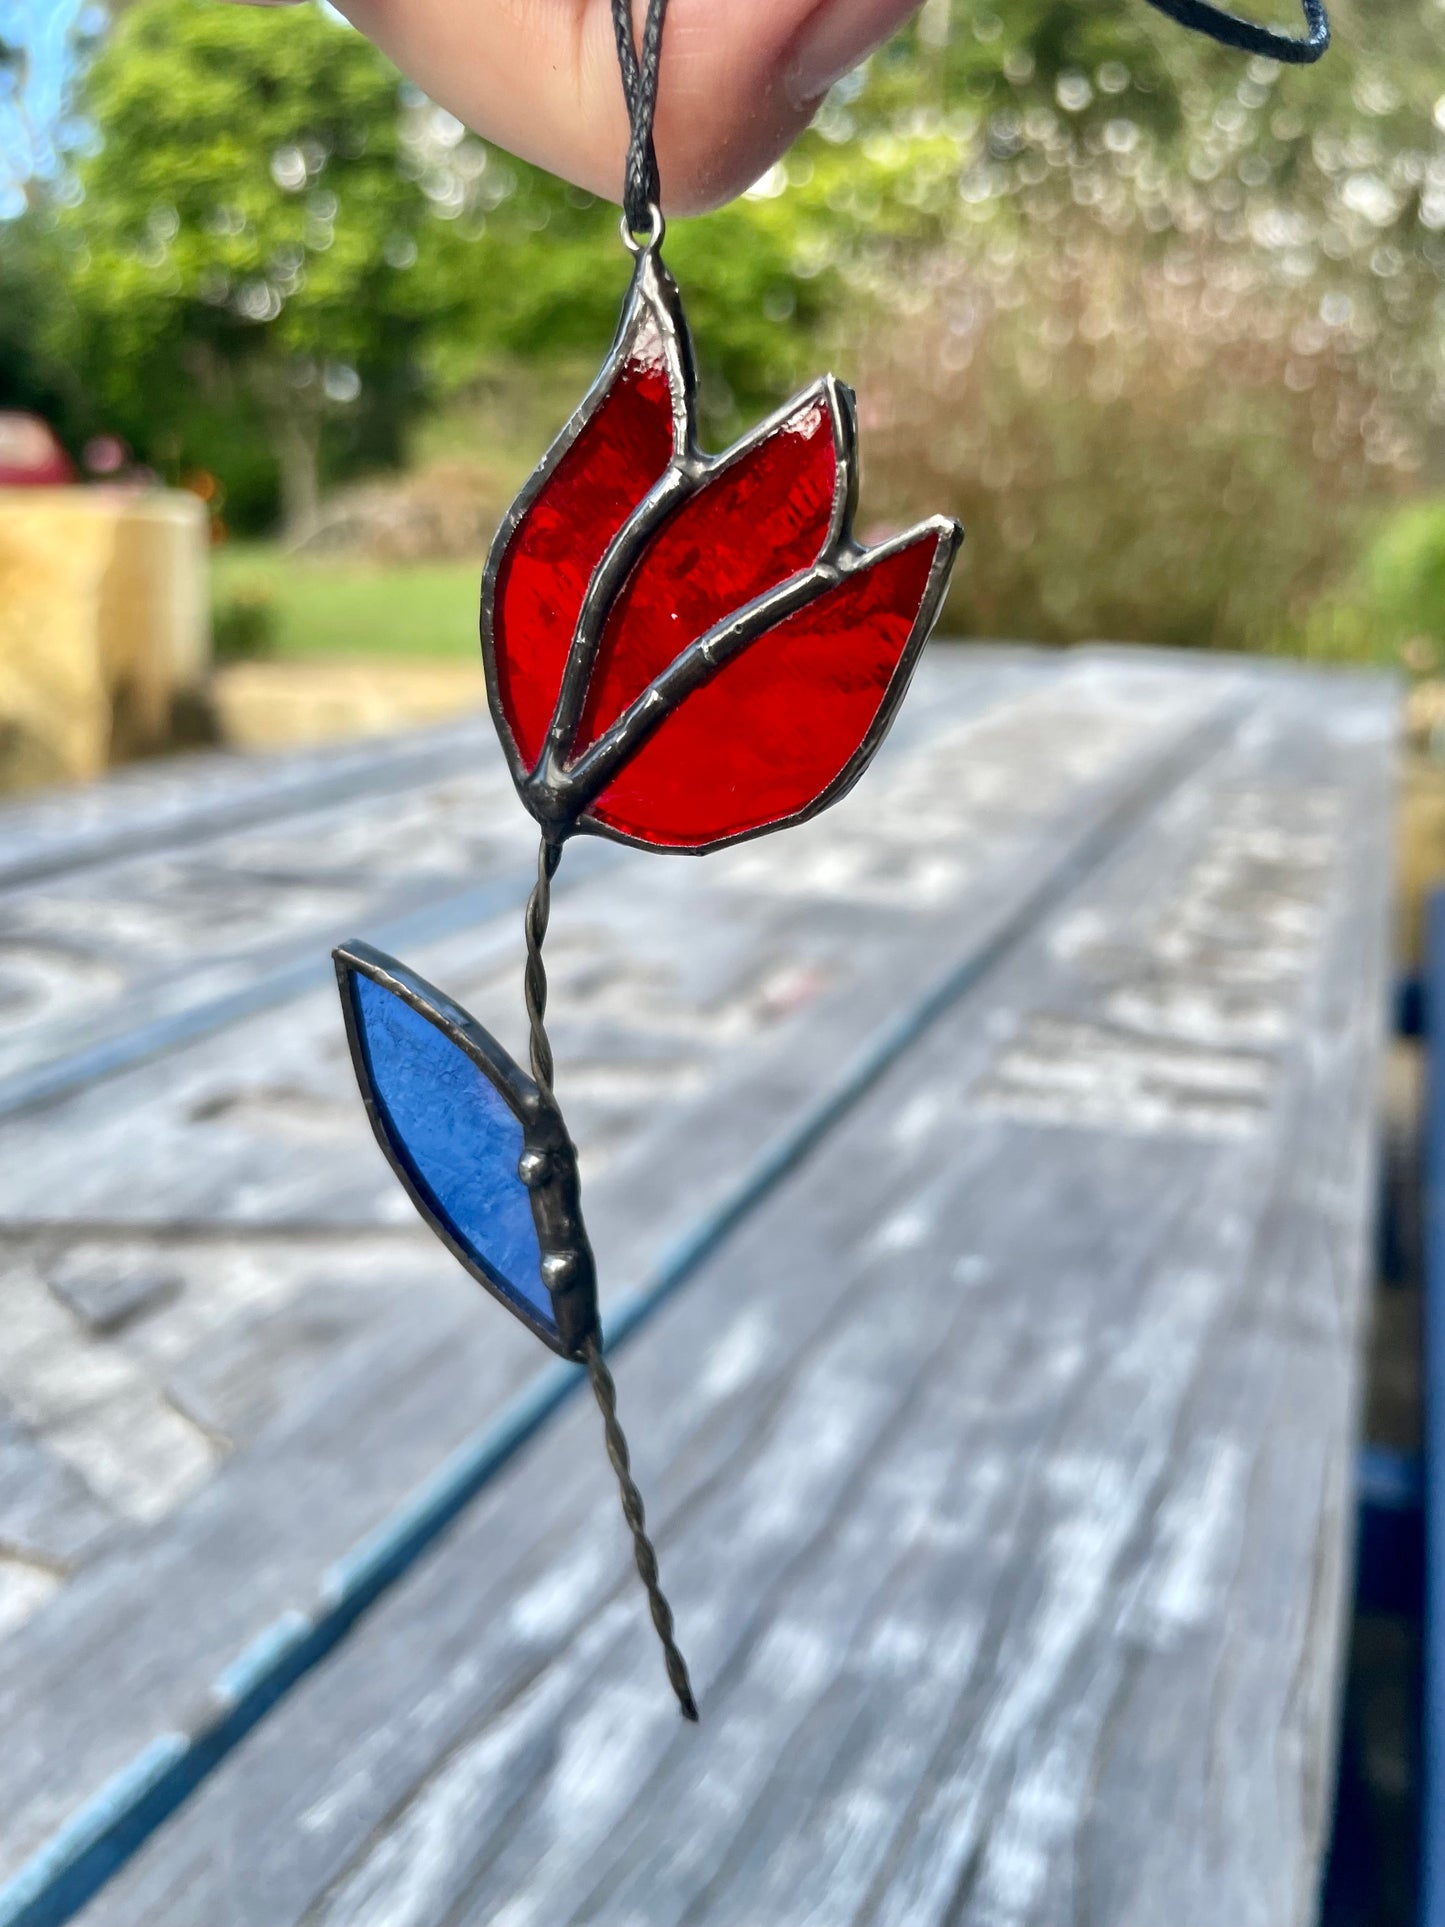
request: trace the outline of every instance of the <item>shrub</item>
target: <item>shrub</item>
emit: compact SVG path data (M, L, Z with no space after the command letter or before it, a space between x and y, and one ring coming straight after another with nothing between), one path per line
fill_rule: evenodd
M275 654L279 630L279 617L274 595L262 585L237 586L217 599L212 612L213 655L217 662L265 659Z
M1297 636L1315 604L1347 570L1366 514L1401 489L1417 456L1409 441L1381 417L1376 390L1342 339L1320 322L1315 301L1264 288L1205 252L1178 247L1149 262L1135 245L1025 236L995 244L981 263L940 262L915 289L906 328L880 324L859 349L865 409L865 509L898 524L933 509L951 509L969 531L944 623L946 633L1064 642L1094 638L1260 650Z

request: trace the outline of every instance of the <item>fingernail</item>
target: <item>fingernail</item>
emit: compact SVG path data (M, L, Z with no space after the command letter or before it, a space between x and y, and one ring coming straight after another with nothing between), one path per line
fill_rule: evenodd
M783 71L783 87L791 105L800 109L815 105L837 81L853 70L909 9L897 0L821 0L797 32Z

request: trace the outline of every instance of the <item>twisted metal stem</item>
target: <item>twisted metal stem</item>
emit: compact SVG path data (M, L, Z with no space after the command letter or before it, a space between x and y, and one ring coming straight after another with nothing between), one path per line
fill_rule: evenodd
M545 1023L549 984L541 952L550 919L551 885L561 859L562 845L544 836L539 845L536 883L528 899L524 915L526 958L524 977L524 994L529 1026L529 1048L531 1075L549 1104L554 1104L554 1058Z
M644 1501L631 1473L629 1447L617 1418L615 1384L603 1357L599 1337L588 1337L582 1353L595 1399L603 1417L606 1449L618 1483L623 1513L632 1535L636 1566L646 1591L651 1616L662 1645L667 1673L684 1717L697 1722L698 1713L684 1659L675 1641L673 1612L661 1589L657 1556L645 1529ZM524 994L529 1026L530 1073L547 1103L555 1106L553 1053L545 1025L548 985L542 950L550 917L551 887L561 856L561 844L543 836L539 849L537 879L524 912L526 951Z
M663 1652L667 1674L684 1718L696 1722L699 1717L686 1663L674 1637L674 1616L662 1589L656 1552L646 1531L643 1499L631 1473L628 1443L617 1419L615 1385L596 1336L586 1340L583 1355L594 1396L602 1415L607 1452L617 1480L624 1515L632 1536L636 1566L647 1596L650 1612Z

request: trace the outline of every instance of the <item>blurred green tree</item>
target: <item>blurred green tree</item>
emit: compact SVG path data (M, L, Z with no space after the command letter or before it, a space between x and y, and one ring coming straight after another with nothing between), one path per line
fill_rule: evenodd
M28 410L42 415L73 449L91 424L86 397L72 369L51 351L53 307L58 294L53 268L35 230L23 221L0 224L0 409Z
M436 219L417 266L448 318L428 342L428 369L443 392L465 387L487 368L596 362L610 340L630 268L618 237L619 209L477 139L444 110L407 88L402 130L404 164L427 196ZM699 354L704 416L719 435L776 400L797 375L811 330L831 309L837 290L829 259L805 260L799 249L799 211L761 195L745 198L701 220L673 224L668 236L667 260L687 292L687 305Z
M62 173L68 151L85 139L85 130L72 112L77 75L82 73L105 22L101 9L82 0L51 0L46 10L0 4L0 408L40 412L73 448L87 428L86 397L72 370L53 351L47 322L58 293L53 259L33 221L19 217L40 206Z
M76 372L114 425L167 470L208 463L208 448L196 428L242 409L263 422L279 476L285 526L295 535L315 517L325 437L340 430L386 445L413 402L418 348L446 316L436 283L413 272L431 221L427 197L404 163L395 73L367 41L314 7L277 22L238 7L196 6L192 0L132 0L87 75L83 104L98 139L49 219L68 298L54 325Z
M32 224L34 248L62 289L46 337L102 417L165 474L217 468L250 522L265 503L251 423L263 424L288 532L299 536L314 522L321 481L363 461L395 461L419 407L465 389L483 371L595 358L610 338L627 272L613 208L487 145L402 81L369 43L314 5L278 16L181 0L128 0L86 77L80 101L95 140L64 189ZM779 396L799 368L799 332L828 309L829 267L817 254L801 263L790 210L760 197L679 229L670 250L704 346L703 407L719 434Z

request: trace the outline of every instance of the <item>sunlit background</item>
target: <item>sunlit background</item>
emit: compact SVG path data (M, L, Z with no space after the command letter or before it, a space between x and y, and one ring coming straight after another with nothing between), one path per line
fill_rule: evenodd
M938 507L958 512L971 538L946 624L953 633L1065 641L1097 636L1375 660L1427 673L1445 642L1445 499L1441 499L1445 235L1445 9L1428 0L1339 9L1334 52L1317 68L1287 70L1192 39L1137 0L1011 0L1007 7L929 0L912 28L834 90L811 130L738 204L669 236L701 354L709 431L720 442L825 362L859 389L866 433L865 522L881 527ZM45 418L77 463L145 470L206 500L217 539L215 629L219 654L469 656L476 562L498 509L571 402L610 332L626 270L610 208L489 147L417 93L327 8L272 13L182 1L4 0L0 8L0 405Z
M1406 692L1401 965L1416 948L1420 896L1445 870L1445 0L1341 0L1327 59L1291 70L1192 38L1140 0L927 0L911 27L834 89L794 149L728 209L670 227L666 247L696 337L706 437L718 448L828 366L859 393L864 539L945 510L969 531L940 631L945 640L1130 641L1391 668ZM406 82L327 5L268 10L195 0L0 0L0 792L16 794L202 744L264 749L425 721L479 705L478 576L497 518L597 369L629 275L614 208L488 146ZM1382 1784L1402 1811L1413 1658L1362 1647L1355 1678L1391 1703ZM1372 1397L1411 1430L1416 1330L1386 1294ZM498 826L457 817L397 816L398 873L427 834L461 868ZM80 1010L93 981L44 956L11 1002L73 995ZM217 914L204 885L164 964L183 982ZM274 1114L322 1143L330 1115L285 1087ZM1391 1859L1393 1921L1406 1919L1407 1850Z

